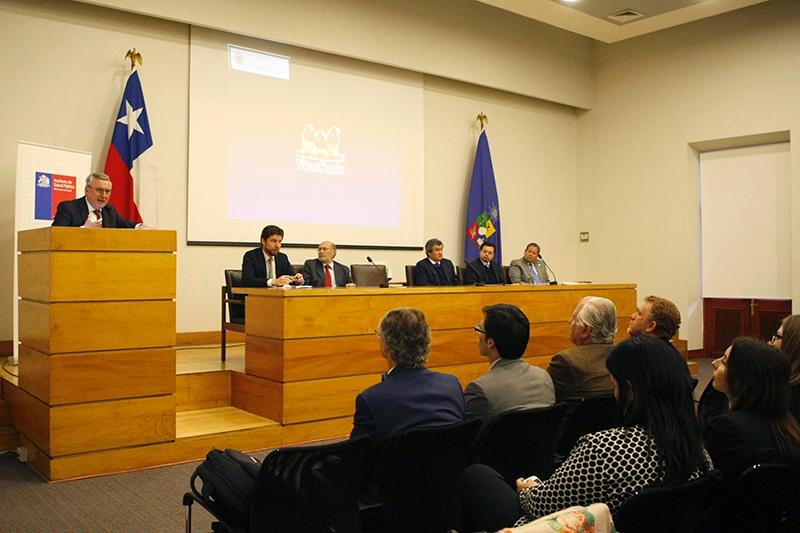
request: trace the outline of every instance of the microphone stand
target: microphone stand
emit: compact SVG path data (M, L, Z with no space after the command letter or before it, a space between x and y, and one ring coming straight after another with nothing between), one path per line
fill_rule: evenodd
M375 264L370 256L365 257L369 263L381 274L384 279L384 282L380 284L381 289L382 288L387 288L389 287L388 280L388 275L385 269L383 272L376 264Z
M557 278L556 274L555 273L549 266L540 253L538 256L542 261L548 271L549 269L552 274L553 274L553 280L549 282L549 285L558 285Z

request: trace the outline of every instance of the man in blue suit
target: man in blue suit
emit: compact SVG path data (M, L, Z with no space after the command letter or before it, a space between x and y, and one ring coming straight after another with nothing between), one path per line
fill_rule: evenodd
M443 243L438 239L434 238L428 240L425 245L425 249L427 257L416 264L414 279L414 285L419 286L437 286L459 285L459 280L456 274L455 269L451 261L443 257Z
M412 428L442 426L458 423L465 419L465 404L460 383L455 376L432 371L425 368L431 340L431 331L421 310L413 308L397 308L388 312L382 319L376 332L380 340L380 355L387 361L388 369L381 382L368 388L357 396L353 428L350 438L365 435L371 436L376 442L376 452L371 471L367 474L368 480L368 493L373 497L377 496L382 472L381 447L392 436Z
M295 272L286 255L280 251L284 233L280 227L273 225L268 225L263 228L261 235L261 246L248 251L243 255L242 272L242 282L245 287L278 287L292 283L300 285L304 282L302 274Z
M123 218L109 202L112 190L112 183L107 175L102 173L92 173L86 178L85 193L83 197L73 200L59 203L52 225L91 228L132 228L143 227L143 225Z

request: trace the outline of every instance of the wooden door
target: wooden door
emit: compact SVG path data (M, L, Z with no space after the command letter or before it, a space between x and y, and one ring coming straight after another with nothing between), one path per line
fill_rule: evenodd
M704 298L704 351L706 356L717 358L722 355L733 339L743 335L756 337L768 341L779 326L782 319L791 314L791 300L741 299L717 298Z

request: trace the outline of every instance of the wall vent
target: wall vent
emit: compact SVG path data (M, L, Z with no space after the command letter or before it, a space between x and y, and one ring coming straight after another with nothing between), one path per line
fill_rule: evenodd
M644 15L632 9L624 9L624 10L617 12L607 16L608 19L619 25L621 25L640 19L644 17Z

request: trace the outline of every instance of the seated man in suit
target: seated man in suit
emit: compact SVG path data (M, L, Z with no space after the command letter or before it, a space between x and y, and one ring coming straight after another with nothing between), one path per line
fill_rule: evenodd
M443 285L460 285L453 263L450 260L443 258L443 243L438 239L434 238L428 240L425 245L425 249L427 257L419 261L416 265L414 280L414 285L420 286Z
M570 340L575 346L553 355L547 370L553 380L557 401L578 400L589 397L613 394L613 387L605 363L608 355L612 349L617 328L616 317L616 308L613 302L607 298L589 296L582 299L575 308L569 321L570 329Z
M549 279L546 267L544 263L539 257L540 251L540 247L537 243L531 242L526 247L523 257L519 259L512 260L509 269L509 277L510 283L517 284L545 284L549 283Z
M112 190L112 183L107 175L102 173L92 173L86 178L85 189L85 196L74 200L59 202L52 226L65 226L89 228L136 228L143 227L143 224L124 219L109 202Z
M480 258L468 264L464 274L465 285L469 285L478 283L485 284L505 284L505 279L502 267L493 262L495 251L495 244L488 242L483 242L480 247Z
M394 435L413 428L449 425L464 421L464 399L459 381L454 376L432 371L425 368L431 340L431 331L421 310L413 308L397 308L390 311L382 318L376 331L380 344L380 356L386 360L388 369L381 382L366 389L357 396L351 437L370 435L376 442L376 452L372 467L366 474L368 486L367 491L373 498L377 497L382 469L381 449L383 444Z
M280 251L284 233L280 227L273 225L268 225L263 228L261 235L261 247L250 250L244 254L242 268L242 282L244 287L279 287L288 284L304 284L304 279L301 273L296 274L286 255Z
M483 308L483 320L473 328L478 335L478 347L481 355L488 358L490 365L488 372L466 386L465 393L467 418L483 418L486 424L492 418L503 412L515 409L545 407L555 403L555 397L553 383L548 373L543 369L529 364L522 359L530 338L530 324L528 318L518 307L508 304L497 304Z
M329 241L323 241L318 248L318 258L306 260L303 267L303 273L306 284L316 287L355 287L351 277L349 268L342 264L334 261L337 250L335 244Z

